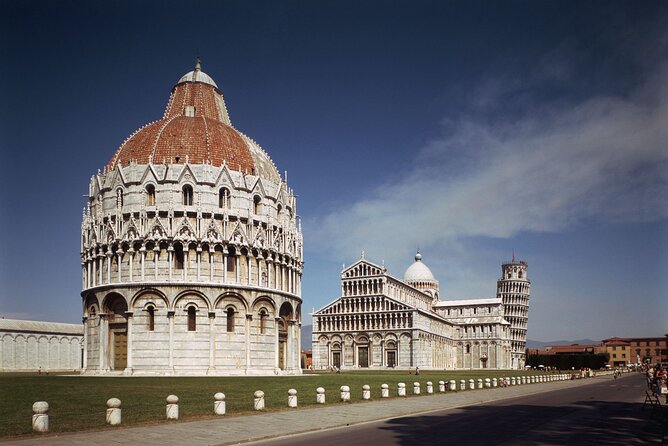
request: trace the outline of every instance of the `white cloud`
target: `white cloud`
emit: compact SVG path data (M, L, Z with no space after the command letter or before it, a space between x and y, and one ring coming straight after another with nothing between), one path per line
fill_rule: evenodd
M444 121L445 136L430 142L422 149L413 166L397 182L380 186L374 191L346 207L336 209L306 225L311 248L329 250L337 259L348 259L362 247L391 259L403 258L419 244L447 245L462 237L477 236L506 238L524 231L555 232L589 219L623 222L668 219L668 119L668 70L664 67L626 96L595 96L575 104L533 108L512 122L469 119Z

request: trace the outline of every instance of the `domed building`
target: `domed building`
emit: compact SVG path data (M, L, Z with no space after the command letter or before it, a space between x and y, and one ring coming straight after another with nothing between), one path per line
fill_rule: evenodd
M406 271L403 278L404 282L432 296L437 302L438 300L439 285L430 269L422 262L422 256L418 250L415 256L415 261Z
M223 94L212 78L201 70L199 59L194 70L182 76L173 88L162 118L143 126L123 141L106 166L90 179L88 205L83 215L81 241L84 336L84 373L120 373L136 375L211 375L300 374L301 281L303 266L302 232L296 213L296 198L267 153L256 142L232 126Z
M524 352L530 283L526 276L527 264L522 262L503 263L502 276L497 285L497 295L493 298L450 300L439 300L439 283L418 252L415 256L415 262L408 267L401 279L393 277L384 266L370 262L362 257L355 263L341 272L342 295L313 314L312 351L314 369L411 369L521 369L524 365Z

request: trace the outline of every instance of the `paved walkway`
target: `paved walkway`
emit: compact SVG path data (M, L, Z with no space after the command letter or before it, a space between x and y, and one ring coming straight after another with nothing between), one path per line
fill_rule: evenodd
M34 437L11 440L0 440L0 446L11 445L33 446L38 445L60 446L101 444L99 445L119 445L158 444L162 446L181 446L228 445L361 423L452 408L481 404L492 401L586 385L599 380L613 379L610 375L596 378L525 385L501 388L461 391L449 393L355 403L348 405L335 404L303 409L279 411L240 416L232 416L198 421L178 422L74 433L38 435Z

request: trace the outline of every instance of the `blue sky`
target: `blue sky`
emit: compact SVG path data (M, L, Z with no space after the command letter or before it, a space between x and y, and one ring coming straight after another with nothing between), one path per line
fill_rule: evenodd
M162 116L172 85L201 57L204 71L214 78L225 95L233 124L267 149L296 192L305 235L304 307L317 309L338 296L340 265L355 262L363 248L369 260L385 263L392 274L401 278L419 245L446 298L493 297L502 261L509 260L513 249L529 266L532 289L528 337L538 340L664 335L668 330L668 76L668 6L661 1L517 2L346 1L334 2L107 2L102 6L87 2L1 2L0 31L0 104L0 317L80 322L79 223L90 176L105 165L121 142L139 127Z

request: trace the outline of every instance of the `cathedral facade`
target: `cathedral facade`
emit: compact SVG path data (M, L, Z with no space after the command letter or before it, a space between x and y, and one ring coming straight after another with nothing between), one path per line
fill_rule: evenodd
M391 369L395 368L446 369L520 369L524 367L524 353L530 284L526 275L527 263L514 260L502 264L502 276L497 283L497 297L485 299L440 300L439 283L417 253L413 264L407 269L402 280L391 276L385 267L362 258L341 272L341 296L313 314L312 352L314 369Z
M81 224L82 302L84 329L83 373L120 373L136 375L215 375L300 374L301 281L303 265L302 231L296 215L296 198L266 152L256 142L233 127L222 93L212 78L202 71L198 60L195 69L181 77L172 90L163 117L140 128L123 142L106 166L90 179L88 203Z

